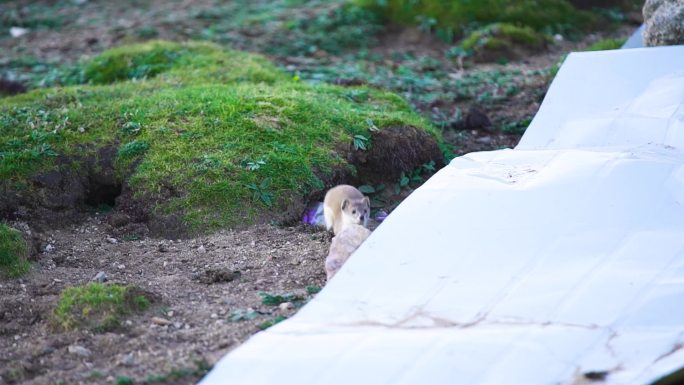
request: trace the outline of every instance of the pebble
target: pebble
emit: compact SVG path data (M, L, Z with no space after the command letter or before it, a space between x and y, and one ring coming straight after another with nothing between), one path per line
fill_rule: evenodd
M291 302L284 302L279 305L279 309L282 311L288 311L294 309L294 304Z
M112 244L116 244L118 242L117 239L111 237L107 237L106 240L108 242Z
M174 325L173 326L177 329L181 329L183 327L183 323L181 322L176 322L172 324Z
M206 253L206 248L202 245L198 247L197 251L201 253Z
M212 313L210 316L210 318L214 319L218 318L218 315L216 313Z
M68 348L68 352L82 357L88 357L92 354L91 351L84 347L79 345L70 345Z
M119 264L117 267L117 269L122 270L126 268L127 267L123 264Z
M489 144L492 142L492 138L489 136L485 136L476 139L476 142L483 144Z
M53 251L55 248L52 244L48 244L45 248L44 250L49 253Z
M96 275L92 280L96 282L101 283L105 282L108 280L108 276L107 275L104 271L101 271L96 274Z
M126 355L120 360L120 363L125 366L133 366L135 363L135 358L133 352L131 352Z
M158 317L152 317L151 320L152 323L157 325L164 326L171 324L171 321L168 320L164 318Z
M20 37L29 32L29 29L18 27L11 27L10 30L10 34L13 38L17 38Z

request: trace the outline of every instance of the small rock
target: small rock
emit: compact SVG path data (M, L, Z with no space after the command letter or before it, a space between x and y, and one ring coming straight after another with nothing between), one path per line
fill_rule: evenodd
M560 42L564 41L564 37L560 34L555 34L553 37L554 41L559 42Z
M198 252L202 253L206 253L206 248L202 245L200 245L197 250Z
M49 245L45 246L45 252L49 253L53 251L54 251L55 247L51 244L47 244Z
M492 126L492 124L485 111L485 110L480 107L475 105L471 105L466 115L465 120L466 127L469 129L473 129L488 128Z
M351 255L365 240L371 233L371 231L360 225L351 225L333 238L331 244L328 255L325 262L325 267L327 275L327 280L330 280L337 272Z
M118 268L116 269L123 270L127 267L123 264L120 264L116 266Z
M127 326L132 326L133 324L134 323L130 320L126 320L125 323Z
M111 237L107 237L106 240L108 242L112 244L116 244L118 242L117 239Z
M214 319L218 318L218 315L216 313L212 313L210 316L210 318Z
M91 351L84 347L79 345L71 345L67 348L69 353L83 357L88 357L92 354Z
M678 45L684 43L684 0L647 0L643 6L644 26L644 30L642 34L643 41L646 46L671 45Z
M174 311L171 310L167 312L167 316L169 317L172 317L174 315Z
M167 320L167 319L159 317L152 317L151 320L152 323L161 326L165 326L171 324L171 321Z
M294 304L291 302L284 302L279 305L279 309L282 311L288 311L294 309Z
M92 280L96 282L101 283L105 282L108 280L108 276L107 275L104 271L101 271L96 274L96 275Z
M208 269L204 271L204 274L199 274L198 278L201 283L209 284L218 283L230 282L241 277L241 272L236 270L237 271L230 271L226 269ZM193 280L195 275L193 272Z
M490 136L482 136L484 137L477 138L476 141L477 143L484 144L490 144L492 141L492 137Z
M10 30L10 34L13 38L17 38L20 37L29 32L29 29L18 27L11 27Z
M135 358L133 352L131 352L127 354L121 359L120 360L120 364L126 366L133 366L135 363Z
M164 244L159 244L157 249L158 249L159 252L163 253L168 251L168 249L166 245Z
M181 322L176 322L172 324L174 325L173 326L177 329L181 329L183 327L183 323Z

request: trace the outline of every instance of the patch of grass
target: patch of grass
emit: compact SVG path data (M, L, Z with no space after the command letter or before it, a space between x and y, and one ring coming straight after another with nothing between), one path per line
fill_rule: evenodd
M166 373L149 375L143 383L144 385L163 384L171 382L171 383L175 383L181 380L200 379L210 371L212 367L206 360L195 360L194 367L188 368L175 368Z
M594 51L607 50L620 49L627 39L625 38L617 38L615 39L606 39L600 40L596 42L586 49L586 51Z
M321 291L321 287L317 286L307 286L306 289L307 293L310 295L316 294L320 292Z
M47 29L55 29L67 24L67 20L57 12L58 5L31 2L20 5L6 4L9 2L0 2L0 29L6 31L12 27L20 27L34 30Z
M415 110L420 111L438 127L444 129L463 118L463 114L459 109L451 110L447 108L455 103L476 103L482 106L499 106L519 93L521 89L526 88L531 84L545 83L547 73L538 71L524 71L513 68L509 69L497 67L482 70L476 69L454 73L454 69L448 63L420 58L405 54L395 58L395 65L371 58L363 59L356 57L349 57L335 65L319 65L300 68L297 74L304 80L315 83L324 82L336 83L341 80L352 81L390 90L403 96ZM364 144L357 140L355 144L359 147Z
M118 376L115 381L115 384L118 385L134 385L134 380L131 378L127 376Z
M424 30L433 31L448 40L460 36L474 26L480 26L498 22L509 23L521 26L526 26L538 31L565 33L569 31L584 29L593 23L596 19L592 14L575 9L567 0L543 0L539 1L523 0L481 0L477 1L459 0L455 1L425 0L418 1L412 0L356 0L356 3L376 12L388 21L406 25L415 25Z
M103 53L82 65L85 82L95 84L109 84L118 81L148 79L163 73L168 75L167 81L206 82L219 82L224 83L245 80L270 83L283 78L281 73L270 63L262 57L237 51L224 51L209 43L189 43L183 44L161 41L151 41L145 43L114 48Z
M285 302L296 302L305 300L302 297L295 294L290 293L282 294L283 295L260 292L259 294L262 300L262 304L270 306L277 306Z
M150 42L111 50L83 64L86 82L107 84L36 90L30 93L0 100L0 187L22 185L28 195L31 191L27 180L31 175L64 167L79 169L79 159L97 156L98 149L108 145L117 147L116 172L123 181L132 171L129 181L137 199L146 200L161 215L180 212L187 228L198 232L233 226L244 226L266 219L275 219L297 200L325 187L324 181L339 170L354 171L337 149L348 148L355 135L368 135L368 120L378 129L397 125L417 127L428 131L440 140L437 131L424 119L415 114L407 103L392 93L365 87L353 88L365 98L348 99L350 89L329 85L313 85L296 81L260 56L223 49L208 43L184 43Z
M497 54L510 59L516 48L521 48L527 51L538 51L543 48L546 40L542 34L535 32L531 27L521 27L507 23L494 23L473 31L462 41L461 46L465 51L473 54L477 57L483 57Z
M288 318L279 314L278 316L263 322L257 326L260 330L264 330L280 322L281 322Z
M5 275L12 278L19 277L28 272L30 268L30 264L27 259L28 255L28 248L26 243L20 232L11 228L4 224L0 223L0 271Z
M374 41L373 36L382 30L379 18L375 13L353 4L340 4L324 7L306 9L315 12L313 16L303 12L296 13L284 22L286 32L274 35L269 44L266 52L282 55L310 55L322 51L327 53L338 54L348 49L355 48L366 48L372 45Z
M140 290L133 286L125 286L114 284L108 285L97 283L90 283L84 286L71 287L63 290L53 314L54 321L63 329L70 330L77 328L86 328L96 332L103 332L113 330L120 327L121 318L125 315L146 310L151 305L151 301Z

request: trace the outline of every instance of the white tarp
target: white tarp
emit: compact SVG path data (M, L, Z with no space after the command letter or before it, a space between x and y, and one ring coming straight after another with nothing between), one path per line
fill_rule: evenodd
M604 384L646 384L684 365L684 142L684 46L589 53L572 54L563 65L533 123L516 149L475 153L455 159L406 199L359 249L323 291L292 318L258 334L222 359L200 384L317 384L471 384L583 384L605 375Z

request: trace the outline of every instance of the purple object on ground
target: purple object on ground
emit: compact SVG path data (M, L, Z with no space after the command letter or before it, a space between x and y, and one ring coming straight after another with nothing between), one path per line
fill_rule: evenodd
M376 214L374 219L380 222L381 222L386 219L389 214L385 211L384 210L379 210Z
M306 224L311 225L324 225L323 208L323 202L314 202L308 206L303 215L302 221Z

